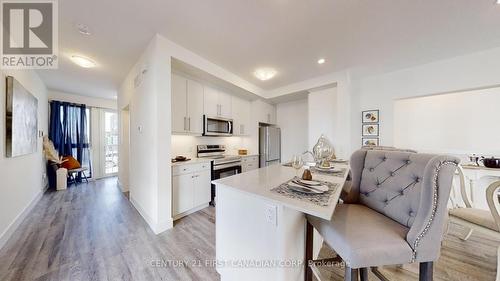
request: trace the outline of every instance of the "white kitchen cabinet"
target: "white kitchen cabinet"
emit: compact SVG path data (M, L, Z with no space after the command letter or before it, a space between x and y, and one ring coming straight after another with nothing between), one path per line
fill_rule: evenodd
M250 115L250 102L244 99L237 97L232 97L232 110L233 126L234 126L233 130L233 134L241 136L249 135Z
M204 96L204 114L210 117L214 117L219 116L219 93L216 89L209 87L205 87Z
M231 95L216 89L209 87L205 87L204 96L204 114L211 117L216 117L231 118L232 114L231 103L232 97Z
M199 206L211 201L211 177L210 170L206 170L198 173L193 176L195 176L194 181L194 206Z
M258 122L260 122L270 124L276 124L276 107L261 100L256 100L254 103L254 109L257 116Z
M194 193L193 176L192 174L187 174L183 175L173 176L173 212L174 216L185 212L193 208Z
M264 103L264 115L263 117L265 121L263 122L270 124L276 124L276 110L275 106L270 104Z
M247 156L242 158L242 173L257 169L259 168L259 157L258 155L255 155L251 156Z
M176 74L172 74L172 131L175 133L201 135L203 129L202 125L203 119L203 85L195 81L183 77Z
M187 80L180 76L173 74L172 75L172 131L179 133L185 133L186 129L186 115L187 101L186 97L187 87Z
M203 85L195 81L191 80L187 80L187 108L188 128L188 132L201 135L203 132L203 112L204 108L203 103L204 99L203 94Z
M172 211L174 219L178 219L208 206L208 205L211 200L211 181L210 162L201 163L178 165L172 166L172 186L173 190L172 199Z
M228 94L229 93L221 92L220 90L219 95L220 115L221 117L228 118L232 118L232 95Z

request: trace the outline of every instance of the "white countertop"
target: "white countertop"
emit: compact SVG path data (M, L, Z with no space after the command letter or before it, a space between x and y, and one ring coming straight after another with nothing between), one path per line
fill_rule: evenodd
M343 177L331 176L327 175L313 174L314 179L326 181L340 184L336 191L332 196L330 205L324 207L308 202L286 197L270 190L289 180L295 176L296 172L293 168L280 165L275 165L255 170L229 177L213 181L217 188L230 188L272 201L298 211L325 219L329 220L333 214L343 186L346 180L349 168L348 164L334 164L339 168L347 168L346 172Z
M191 160L187 161L183 161L171 163L173 167L174 166L191 165L195 164L206 163L211 161L214 159L200 158L192 158Z

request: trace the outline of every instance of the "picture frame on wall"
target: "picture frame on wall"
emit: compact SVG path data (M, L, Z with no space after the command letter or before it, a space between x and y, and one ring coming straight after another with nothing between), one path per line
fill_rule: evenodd
M377 138L362 138L362 146L379 146L379 139Z
M362 136L379 136L379 124L363 124L362 127Z
M379 121L379 110L369 110L365 111L362 111L362 123L378 123Z

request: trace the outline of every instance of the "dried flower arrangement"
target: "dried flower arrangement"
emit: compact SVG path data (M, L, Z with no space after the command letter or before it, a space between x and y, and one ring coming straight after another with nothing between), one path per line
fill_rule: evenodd
M58 151L56 150L52 141L46 136L44 136L43 139L43 148L44 154L46 159L55 163L58 165L68 160L63 160L63 157L59 155Z

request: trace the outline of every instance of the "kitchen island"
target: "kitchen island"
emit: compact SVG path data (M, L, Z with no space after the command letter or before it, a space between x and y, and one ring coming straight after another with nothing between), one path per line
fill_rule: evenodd
M329 175L313 173L314 180L319 180L335 184L336 188L332 192L327 205L321 206L312 202L295 198L278 193L273 190L294 177L296 172L293 168L275 165L251 171L230 177L213 181L216 187L216 266L222 280L304 280L305 224L305 215L308 214L326 219L330 219L333 213L348 173L348 164L334 164L345 172L338 175ZM321 246L321 240L314 244L317 250Z

